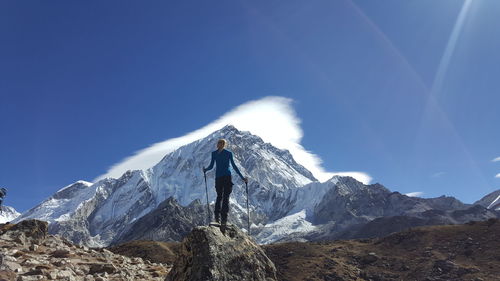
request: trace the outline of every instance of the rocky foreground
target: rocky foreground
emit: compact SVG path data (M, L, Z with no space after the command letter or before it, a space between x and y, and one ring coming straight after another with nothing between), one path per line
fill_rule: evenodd
M98 281L117 280L165 280L186 281L223 280L227 281L248 280L276 281L276 268L260 246L235 226L230 225L223 234L219 227L203 226L194 228L181 243L170 243L151 241L133 241L105 249L93 249L82 246L75 245L60 237L47 234L48 226L46 222L35 220L28 220L15 224L0 225L0 280L58 280L81 281L94 280Z
M46 222L34 220L28 220L15 224L0 225L0 280L65 280L72 281L83 280L87 281L124 280L163 280L172 266L166 264L151 262L138 257L132 258L113 253L105 249L91 249L73 244L58 236L47 235L48 226Z
M216 227L196 227L184 238L183 242L132 241L105 249L95 249L74 245L59 237L47 234L47 223L34 220L24 221L16 225L10 224L0 225L0 280L113 280L220 281L254 280L265 281L286 280L290 281L301 280L315 281L324 280L339 281L346 280L398 281L402 280L431 281L487 281L500 280L500 219L490 219L485 221L456 225L427 226L412 228L380 238L315 242L293 242L259 246L249 237L234 226L228 228L224 234Z

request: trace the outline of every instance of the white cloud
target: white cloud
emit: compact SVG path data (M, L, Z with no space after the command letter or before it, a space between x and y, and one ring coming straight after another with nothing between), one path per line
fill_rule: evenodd
M425 193L421 192L409 192L411 193L407 193L404 195L411 197L420 197Z
M301 122L292 106L293 100L288 98L272 96L247 102L231 110L206 126L180 137L169 139L152 145L137 152L114 165L104 174L94 180L98 180L107 177L119 178L127 170L150 168L158 162L167 154L184 145L204 137L228 124L234 125L237 129L250 132L261 137L264 141L268 142L281 149L288 149L293 156L295 160L311 171L318 180L325 181L336 175L350 176L366 184L371 181L371 177L366 173L354 171L344 172L328 172L321 166L322 160L316 155L305 149L300 143L303 136L303 132L300 126Z
M432 178L437 178L442 176L446 173L444 172L440 171L442 172L437 172L431 175Z
M500 173L499 173L494 177L496 178L500 178Z
M500 157L497 157L493 159L492 162L499 162L500 161Z

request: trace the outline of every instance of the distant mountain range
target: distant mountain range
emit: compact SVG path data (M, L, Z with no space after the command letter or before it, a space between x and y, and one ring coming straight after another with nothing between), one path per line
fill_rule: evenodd
M162 241L178 241L195 226L207 223L205 184L201 168L208 165L211 152L219 138L225 138L242 173L249 176L249 201L252 222L251 233L259 243L267 243L286 240L315 240L376 235L409 226L431 224L461 223L470 220L483 220L493 217L499 217L500 206L496 204L500 190L486 196L474 204L465 204L452 197L442 197L426 199L406 196L389 190L380 184L365 185L352 178L336 176L324 182L320 182L286 150L279 149L256 136L229 125L203 138L181 147L168 154L156 165L146 170L128 171L117 179L107 178L94 183L79 181L63 188L41 203L18 217L15 221L33 218L49 221L49 233L59 234L76 243L92 246L103 246L136 239L148 239ZM231 199L230 222L242 228L246 228L246 197L244 185L237 176L233 176L234 187ZM213 172L209 172L209 199L212 208L216 195L213 187L214 179Z
M7 206L0 206L0 223L10 222L20 216L20 212L19 214L13 207Z

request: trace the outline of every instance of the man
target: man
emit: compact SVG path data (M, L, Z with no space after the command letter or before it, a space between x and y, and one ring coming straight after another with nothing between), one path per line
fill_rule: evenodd
M7 192L8 191L4 188L0 188L0 213L4 212L3 211L3 209L2 205L5 195L6 197Z
M6 188L0 188L0 208L3 202L4 197L6 196L7 192Z
M214 162L216 163L216 171L215 186L217 194L217 197L215 205L215 219L217 223L221 223L221 230L224 231L226 226L229 207L229 197L232 190L232 186L231 173L229 169L229 163L231 163L232 167L244 182L248 184L248 179L242 176L242 175L234 162L232 153L224 148L226 145L226 140L220 139L217 143L217 150L212 152L211 157L211 161L209 167L203 168L203 172L205 173L213 168Z

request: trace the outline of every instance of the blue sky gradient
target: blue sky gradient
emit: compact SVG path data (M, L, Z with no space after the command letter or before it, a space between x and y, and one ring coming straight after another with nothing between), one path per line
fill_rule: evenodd
M469 204L500 187L500 162L491 161L500 155L500 115L498 109L500 102L500 35L500 1L470 1L455 44L450 48L449 40L465 2L457 0L369 1L333 1L23 1L4 1L0 3L0 186L10 189L6 203L21 211L27 210L62 187L79 179L90 180L103 173L114 163L153 143L180 136L203 126L240 104L269 95L290 97L302 122L304 147L322 158L327 169L364 171L390 189L403 193L420 191L425 198L449 194ZM442 60L447 49L451 50L449 60ZM437 76L443 61L445 72Z

